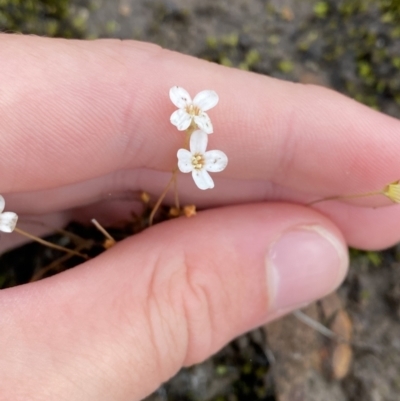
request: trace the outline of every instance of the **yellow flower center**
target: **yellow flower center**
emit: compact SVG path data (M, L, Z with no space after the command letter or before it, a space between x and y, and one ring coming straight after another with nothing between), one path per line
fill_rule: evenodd
M203 156L199 154L196 154L192 156L192 164L195 170L200 170L203 168L204 164L204 160Z
M186 106L186 111L189 115L196 116L200 115L201 111L202 110L198 107L192 104Z

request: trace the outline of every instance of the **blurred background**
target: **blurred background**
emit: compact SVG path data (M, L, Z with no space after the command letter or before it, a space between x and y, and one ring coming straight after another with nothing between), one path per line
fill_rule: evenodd
M134 39L156 43L164 47L229 66L297 82L317 84L335 89L373 108L400 118L400 0L201 0L13 0L0 0L0 32L92 40L100 38ZM288 317L237 339L208 361L184 370L154 393L148 400L216 401L257 400L280 401L397 401L400 393L400 246L381 253L351 250L352 266L347 280L336 293L302 311L301 315ZM25 272L40 268L41 256L30 257L32 269L26 269L27 260L23 258L24 274L20 274L21 251L14 251L0 257L0 288L30 281ZM320 322L347 342L341 342L321 334L315 322Z

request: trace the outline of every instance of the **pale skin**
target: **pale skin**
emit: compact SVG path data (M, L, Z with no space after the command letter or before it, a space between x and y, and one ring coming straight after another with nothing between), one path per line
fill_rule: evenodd
M91 204L107 198L108 194L141 190L160 195L176 162L176 150L183 146L184 138L168 121L175 108L168 99L169 88L178 84L194 95L205 88L215 90L221 99L217 107L209 112L215 131L209 138L210 148L223 150L229 157L228 169L214 176L215 189L204 191L197 189L189 175L178 174L180 202L211 208L190 219L182 218L155 226L116 245L101 256L74 269L42 281L0 291L0 394L7 400L133 401L142 399L183 367L206 359L234 337L334 291L346 275L347 263L346 245L367 249L380 249L396 243L400 237L400 208L383 197L321 203L309 208L303 204L324 196L375 191L400 178L400 122L370 109L332 91L320 87L295 84L222 67L142 43L113 41L80 42L7 35L0 35L0 192L6 199L6 209L30 216L60 226L72 217L117 220L131 209L130 202ZM307 234L321 232L335 245L336 253L328 253L328 247ZM2 250L18 242L16 235L1 235ZM273 251L278 246L278 277L270 269ZM282 256L282 246L292 251L294 262ZM306 251L296 240L308 237ZM279 238L290 238L288 242L279 242ZM172 193L166 201L174 202Z

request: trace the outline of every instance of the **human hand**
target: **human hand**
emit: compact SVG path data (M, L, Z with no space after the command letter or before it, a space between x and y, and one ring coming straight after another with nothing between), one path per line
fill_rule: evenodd
M331 195L367 192L399 179L400 123L327 89L290 83L230 69L136 42L103 41L85 42L2 35L0 39L0 124L1 130L0 193L6 196L7 208L21 215L37 215L56 224L74 216L118 219L131 209L128 202L91 204L107 199L109 193L122 193L138 189L159 195L170 175L182 137L168 121L174 107L168 99L168 89L174 85L184 86L192 94L204 89L214 89L220 95L219 107L210 112L216 134L209 137L213 148L224 150L230 161L227 169L215 177L216 189L200 192L188 175L178 175L180 200L202 207L220 207L201 212L194 218L173 220L153 227L122 242L95 259L49 279L0 292L0 400L72 400L97 401L140 400L184 366L199 363L236 336L321 297L335 289L343 279L348 265L346 243L360 248L377 249L391 245L399 239L400 208L392 207L370 208L390 204L384 199L370 198L362 204L336 201L319 204L312 208L296 204ZM13 235L1 237L4 248L12 243Z

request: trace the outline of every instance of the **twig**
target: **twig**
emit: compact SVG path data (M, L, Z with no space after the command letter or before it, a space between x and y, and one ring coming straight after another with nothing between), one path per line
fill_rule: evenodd
M317 331L321 334L331 339L340 341L347 342L346 340L342 338L337 334L319 322L310 317L301 311L297 310L293 312L293 314L297 319L311 328Z
M110 246L112 246L116 244L116 242L114 238L108 233L104 227L100 225L100 224L96 219L92 219L91 221L95 226L110 242Z

